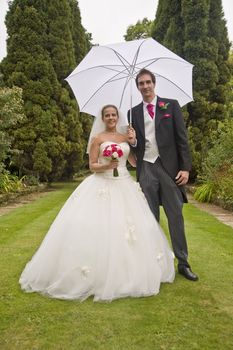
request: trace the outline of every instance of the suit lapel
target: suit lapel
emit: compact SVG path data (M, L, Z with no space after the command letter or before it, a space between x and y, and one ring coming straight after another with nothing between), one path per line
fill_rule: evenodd
M161 108L159 106L159 101L161 101L160 97L158 95L157 98L156 108L155 119L155 127L157 128L160 122L163 115Z
M144 139L145 137L145 131L144 118L143 107L143 103L139 104L135 114L136 114L135 117L136 117L135 120L137 124L139 130L143 137Z

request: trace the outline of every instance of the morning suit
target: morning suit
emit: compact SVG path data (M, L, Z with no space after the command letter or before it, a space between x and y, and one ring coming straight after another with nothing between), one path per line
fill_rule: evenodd
M182 212L183 202L187 202L185 190L183 186L177 186L175 182L175 178L180 170L190 171L191 167L191 161L184 119L179 105L176 100L168 99L157 97L157 102L155 108L154 131L159 156L154 162L149 162L144 159L146 145L145 122L143 106L143 102L132 108L132 127L136 130L137 146L132 148L137 158L137 166L136 170L137 178L147 199L149 205L155 217L159 222L159 205L162 204L168 219L169 229L174 252L178 260L179 265L189 266L187 261L188 255L187 246L184 229L184 222ZM128 120L130 113L128 112Z

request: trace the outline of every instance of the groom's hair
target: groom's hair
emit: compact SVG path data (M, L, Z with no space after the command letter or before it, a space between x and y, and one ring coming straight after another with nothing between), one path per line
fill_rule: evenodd
M143 68L144 69L141 69L138 73L136 77L136 85L138 88L138 78L143 75L147 74L148 76L149 74L154 85L156 84L156 80L155 76L152 72L148 70Z

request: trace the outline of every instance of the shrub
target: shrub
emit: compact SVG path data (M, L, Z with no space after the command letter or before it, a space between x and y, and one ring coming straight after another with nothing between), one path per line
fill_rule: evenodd
M210 182L206 183L205 183L197 187L197 188L194 194L194 198L199 201L202 202L211 202L213 198L215 186L214 183Z
M199 175L199 181L201 184L197 189L194 196L197 200L209 202L213 201L228 209L233 209L233 120L229 119L224 122L219 124L219 127L214 136L215 139L213 147L209 150L202 165L201 177Z
M0 174L0 193L18 192L19 191L25 186L23 182L24 177L23 177L19 179L18 177L7 172L5 172Z

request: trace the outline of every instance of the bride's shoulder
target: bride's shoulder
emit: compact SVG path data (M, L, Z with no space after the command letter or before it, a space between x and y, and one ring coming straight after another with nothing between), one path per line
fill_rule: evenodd
M101 137L98 136L100 135L96 135L92 137L90 141L90 150L92 151L96 151L97 153L97 149L98 150L100 146L103 141L102 141Z

